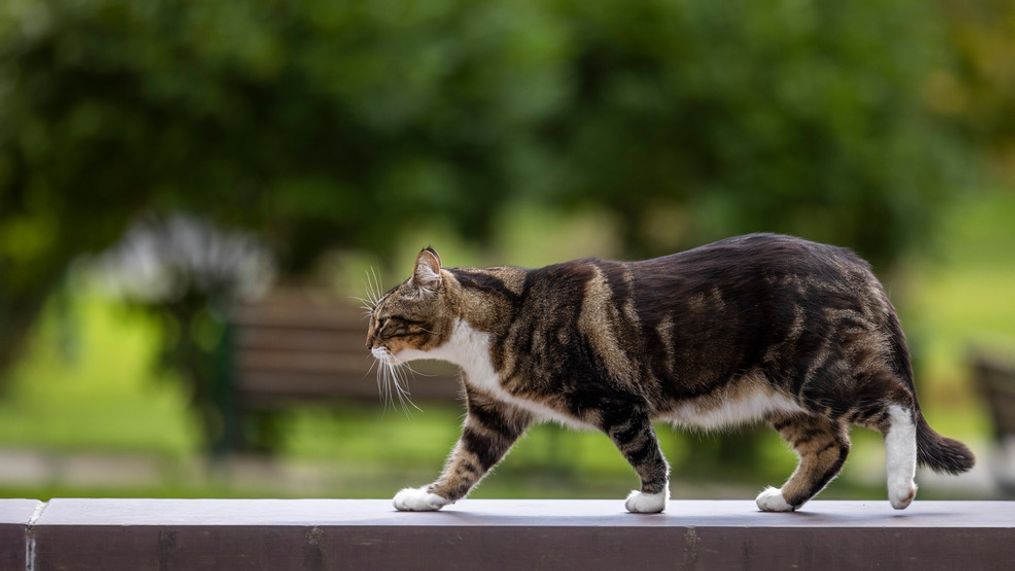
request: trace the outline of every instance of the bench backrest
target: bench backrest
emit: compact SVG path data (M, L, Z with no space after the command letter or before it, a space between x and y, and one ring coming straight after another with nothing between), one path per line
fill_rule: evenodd
M231 314L233 382L237 404L242 408L268 409L282 407L298 402L359 401L380 402L375 375L376 365L365 346L367 320L361 309L330 296L301 291L279 290L256 302L237 306ZM412 364L421 374L410 378L410 389L413 400L452 400L458 397L460 385L457 372L451 366L426 362Z

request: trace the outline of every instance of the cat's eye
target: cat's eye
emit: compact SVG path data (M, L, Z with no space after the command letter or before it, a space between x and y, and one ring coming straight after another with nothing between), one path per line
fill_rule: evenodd
M399 316L392 316L389 318L399 325L420 325L424 324L424 321L413 319L407 317Z
M389 323L390 323L396 326L412 323L413 322L405 318L399 316L391 315L380 319L378 323L378 328L383 329Z

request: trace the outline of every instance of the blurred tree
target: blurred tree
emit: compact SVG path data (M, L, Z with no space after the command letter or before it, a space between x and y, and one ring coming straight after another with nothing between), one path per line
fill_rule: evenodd
M316 1L290 4L266 0L202 3L173 0L13 0L0 6L0 309L3 353L10 354L50 288L75 254L108 246L139 211L191 210L217 221L254 228L277 251L283 272L305 271L323 250L337 245L386 253L404 229L420 222L445 221L470 238L482 237L507 190L505 156L548 96L535 96L559 61L537 42L514 42L526 31L538 31L541 24L535 11L502 3L465 10L457 3L400 4Z
M158 364L180 375L185 383L191 407L198 417L205 444L218 446L214 452L222 452L226 443L244 446L244 431L236 424L232 404L230 358L232 347L227 323L229 307L237 301L259 297L271 286L275 266L271 255L253 236L221 229L193 216L174 215L166 217L147 217L134 223L116 246L107 250L97 261L107 280L126 301L157 316L162 331Z
M924 242L946 197L955 192L954 166L961 157L961 146L928 109L922 93L928 76L949 62L934 10L903 1L870 3L842 2L584 2L558 1L558 15L570 24L572 89L568 102L549 118L542 138L557 175L546 189L567 204L590 202L604 204L620 215L628 247L634 255L656 255L728 235L752 231L781 231L854 247L883 270L908 249Z
M950 45L954 53L955 64L932 75L928 84L934 110L954 121L969 137L982 143L986 148L990 161L1011 180L1015 180L1015 63L1015 3L1008 0L939 0L944 16L943 20Z

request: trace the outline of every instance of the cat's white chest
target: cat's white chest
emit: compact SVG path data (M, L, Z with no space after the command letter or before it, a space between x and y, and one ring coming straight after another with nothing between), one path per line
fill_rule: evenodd
M496 399L532 413L538 419L555 421L568 426L579 428L590 428L590 426L572 417L543 404L516 396L505 390L490 358L490 335L473 328L462 319L454 325L451 337L446 343L434 350L420 355L408 355L409 358L425 358L445 360L461 367L465 374L466 383L478 390Z

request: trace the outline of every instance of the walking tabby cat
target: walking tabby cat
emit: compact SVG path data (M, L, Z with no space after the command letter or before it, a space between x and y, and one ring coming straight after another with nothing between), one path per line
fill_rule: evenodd
M367 344L377 359L393 365L420 359L444 359L462 368L467 410L461 436L437 481L423 487L402 490L393 498L397 510L437 510L466 496L533 423L547 420L600 430L609 437L641 478L641 487L626 498L631 513L663 512L669 497L669 467L658 445L652 422L713 429L754 421L768 422L799 455L799 465L781 488L766 488L756 499L764 511L794 511L818 493L839 473L850 449L849 430L854 424L879 430L885 438L888 497L894 508L905 509L916 496L914 476L917 463L955 474L972 468L974 457L965 445L934 433L922 416L916 396L908 350L896 312L869 265L849 250L782 235L754 234L732 238L661 258L629 262L583 259L531 270L513 267L443 268L438 253L429 247L419 253L412 276L372 304Z

